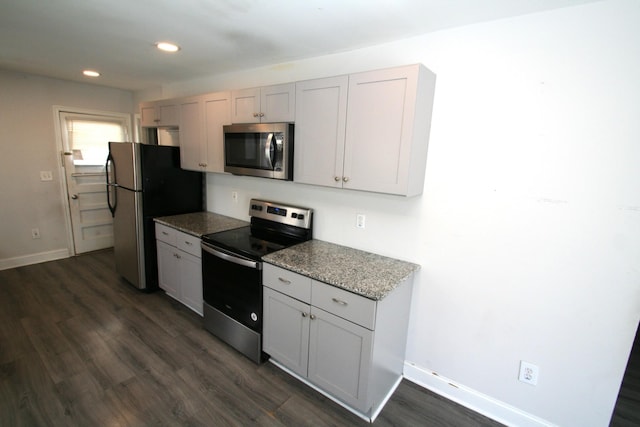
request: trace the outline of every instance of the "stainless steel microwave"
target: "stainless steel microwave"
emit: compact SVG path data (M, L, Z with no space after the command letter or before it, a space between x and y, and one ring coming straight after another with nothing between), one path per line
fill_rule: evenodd
M224 136L224 171L239 175L262 177L285 180L293 180L293 147L294 125L290 123L265 123L261 124L236 124L223 126Z

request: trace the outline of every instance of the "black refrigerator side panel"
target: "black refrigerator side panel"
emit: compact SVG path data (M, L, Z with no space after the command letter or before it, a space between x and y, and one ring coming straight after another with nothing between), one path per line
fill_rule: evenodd
M141 159L142 187L144 195L144 216L155 217L202 211L203 207L203 173L180 169L180 153L178 147L166 146L141 145Z
M203 173L180 169L180 158L179 147L150 145L141 145L141 163L143 198L143 217L145 256L145 265L147 289L151 290L158 287L157 266L157 251L156 246L154 217L174 215L202 211L203 207Z

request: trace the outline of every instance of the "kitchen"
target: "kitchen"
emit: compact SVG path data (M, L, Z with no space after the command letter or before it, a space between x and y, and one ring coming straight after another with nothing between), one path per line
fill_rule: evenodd
M630 163L636 156L637 129L630 120L637 112L637 49L630 40L637 39L637 7L631 2L605 1L437 32L393 43L299 61L170 84L145 94L2 71L1 119L5 130L1 160L2 188L2 261L43 253L59 256L66 244L58 181L40 183L38 170L55 170L57 155L53 138L51 105L70 105L101 110L131 112L142 101L234 88L253 87L421 62L438 75L424 191L421 197L405 198L214 174L207 174L207 207L214 212L246 220L248 201L255 197L278 200L283 196L315 209L314 237L422 265L416 276L407 353L408 370L444 394L494 413L506 402L508 415L520 421L525 413L558 425L603 425L608 422L638 322L637 271L629 268L637 256L638 225L637 172ZM520 359L540 365L540 378L536 388L516 381ZM41 224L42 238L34 242L28 232L34 223ZM460 387L439 383L429 373L436 372ZM355 227L356 214L366 214L366 229ZM593 21L604 27L598 34L591 32ZM19 189L10 188L14 182L23 182ZM553 405L561 399L562 409Z

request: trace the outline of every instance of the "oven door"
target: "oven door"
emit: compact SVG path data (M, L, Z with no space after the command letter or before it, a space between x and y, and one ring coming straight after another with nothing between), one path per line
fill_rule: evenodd
M203 242L202 246L203 298L205 303L239 323L260 334L262 329L262 262L242 257L225 250L215 247Z

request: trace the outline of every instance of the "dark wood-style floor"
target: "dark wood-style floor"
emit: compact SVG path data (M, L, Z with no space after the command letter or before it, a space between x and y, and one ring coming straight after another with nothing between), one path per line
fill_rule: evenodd
M256 365L202 329L201 318L160 292L148 294L137 291L115 274L112 251L103 251L68 259L0 271L0 426L223 426L261 425L266 426L366 426L366 422L286 374L270 363ZM374 424L378 426L499 426L495 422L406 381L403 382Z
M610 425L612 427L636 427L640 426L640 339L639 341L640 330L637 330L636 336L624 377Z

